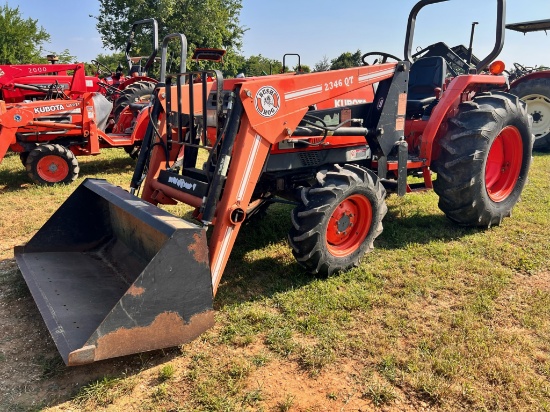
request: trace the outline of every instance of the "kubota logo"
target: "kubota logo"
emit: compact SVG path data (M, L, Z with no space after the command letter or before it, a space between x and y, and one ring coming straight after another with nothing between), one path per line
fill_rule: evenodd
M34 113L37 114L41 114L48 113L54 111L63 110L66 108L62 105L58 104L58 105L47 106L43 107L38 107L34 108Z
M366 103L367 103L367 99L335 99L334 102L334 107L341 107Z
M280 107L280 95L273 87L269 86L264 86L257 91L255 98L255 107L257 111L261 116L266 117L271 117L275 115L278 111Z

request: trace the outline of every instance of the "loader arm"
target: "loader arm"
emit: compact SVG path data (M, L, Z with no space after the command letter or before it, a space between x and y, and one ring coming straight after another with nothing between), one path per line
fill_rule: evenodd
M294 76L290 78L281 77L268 80L260 79L245 83L241 87L239 96L245 111L236 140L230 168L223 196L217 209L217 219L209 245L210 253L213 290L215 294L242 223L234 217L243 215L249 205L252 195L260 176L271 146L286 139L290 139L310 106L368 85L393 77L398 66L395 62L394 63L362 67L345 70ZM279 102L279 107L273 106L275 113L271 115L270 108L261 104L263 96L273 92ZM396 130L403 130L404 112L396 118Z
M162 132L163 143L153 146L147 176L143 189L143 198L153 203L171 203L179 201L196 207L202 212L215 209L215 224L209 243L210 263L213 291L215 295L227 262L271 147L281 141L294 139L293 134L309 108L319 103L394 77L396 72L407 70L402 63L388 63L384 64L318 73L294 75L284 75L232 80L224 82L224 90L231 89L235 95L235 102L228 117L227 133L222 142L222 153L224 144L233 145L220 158L215 176L222 174L224 179L214 180L220 189L223 185L223 193L220 198L199 193L195 194L191 191L179 191L176 184L167 184L166 173L166 163L173 164L180 148L175 144L170 151L170 159L166 162L167 135L172 140L171 133ZM406 94L406 88L402 87L398 92L400 99L390 99L397 116L392 116L392 124L387 131L387 135L403 135ZM180 105L186 110L189 92L189 86L182 86ZM180 187L190 183L191 179L171 173L172 183L181 178ZM385 97L380 97L374 105L381 110L386 103ZM163 93L158 93L165 111L171 111L164 101ZM166 130L166 119L161 116L161 130ZM214 184L209 184L208 195L215 192ZM211 219L204 219L203 224L209 224ZM231 136L231 129L236 135Z

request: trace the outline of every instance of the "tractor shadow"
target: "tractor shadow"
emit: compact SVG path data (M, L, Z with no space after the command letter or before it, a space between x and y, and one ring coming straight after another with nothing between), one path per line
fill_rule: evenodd
M231 305L268 298L277 293L300 288L319 278L306 272L295 260L286 239L291 224L290 215L292 207L284 205L273 205L262 218L244 225L240 232L232 251L215 300L215 308L219 309L227 305ZM481 228L460 227L449 220L440 212L436 214L415 214L403 217L398 206L390 207L383 222L384 230L375 241L375 249L400 250L411 243L426 244L433 242L450 242L483 231Z

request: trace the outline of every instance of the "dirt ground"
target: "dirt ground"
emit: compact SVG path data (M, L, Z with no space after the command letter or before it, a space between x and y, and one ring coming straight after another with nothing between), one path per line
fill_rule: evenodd
M76 411L81 410L70 401L82 386L106 376L117 377L138 377L138 383L129 394L118 399L105 410L172 410L142 408L152 389L160 365L170 362L181 373L170 383L184 402L186 395L186 387L182 371L188 367L190 356L182 355L179 348L105 361L86 366L67 368L64 364L13 259L6 259L0 262L0 275L2 280L0 297L0 411ZM410 403L404 394L398 394L399 398L390 406L375 409L371 401L361 396L353 379L357 366L354 360L332 365L324 370L319 376L313 377L302 370L294 363L279 359L273 359L265 366L254 371L247 381L250 387L245 389L251 391L260 388L264 399L265 410L280 410L286 400L293 404L289 411L369 411L374 409L384 411L425 411L430 409L426 403ZM193 342L188 349L189 353L199 350L200 342ZM247 351L260 351L266 349L256 345ZM219 356L232 356L232 354L219 354Z

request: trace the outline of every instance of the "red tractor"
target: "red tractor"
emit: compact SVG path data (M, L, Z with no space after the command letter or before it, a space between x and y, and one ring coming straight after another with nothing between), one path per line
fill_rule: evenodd
M158 24L153 18L134 22L130 32L125 51L128 68L128 75L123 74L124 69L120 64L115 72L96 60L90 62L97 68L94 76L85 76L85 91L92 92L101 92L113 101L119 96L120 92L132 84L138 82L150 83L154 85L155 80L147 76L147 71L153 66L158 49ZM8 103L20 103L25 101L46 100L66 97L72 88L73 72L84 63L64 64L56 64L57 57L49 54L48 59L52 64L0 65L0 99ZM134 44L137 27L150 27L152 36L152 51L150 56L144 57L133 57L129 54ZM153 87L147 85L148 95L152 93ZM145 60L144 65L140 64Z
M72 82L72 73L84 64L39 64L17 65L0 65L0 99L8 103L20 103L26 101L50 99L58 98L62 96L66 93L70 93ZM96 91L101 91L99 75L93 76L86 76L86 90L91 92Z
M434 185L442 212L456 224L485 228L500 224L511 212L522 192L530 168L533 139L525 104L515 96L501 91L508 79L500 74L479 74L501 51L503 44L505 0L498 0L498 21L495 47L472 73L447 79L444 58L432 57L412 62L411 47L417 14L424 6L445 0L421 0L410 13L403 61L308 74L286 73L277 75L224 80L219 71L197 71L165 76L166 45L170 39L179 36L185 49L185 38L174 34L163 40L160 79L149 115L139 119L137 127L144 131L143 142L129 192L99 179L86 179L26 245L15 248L16 260L64 361L72 366L128 354L177 345L195 338L214 323L213 301L238 233L247 218L276 200L294 204L289 221L289 244L298 263L309 273L325 276L358 265L382 232L388 192L403 195L411 190L432 188L432 171L438 172ZM377 84L374 102L315 111L313 105ZM181 220L154 205L182 203L193 206L196 223ZM407 177L423 176L423 183L416 185ZM188 81L200 77L200 82Z
M528 112L533 118L533 123L532 130L535 136L535 142L533 146L535 150L550 151L550 70L526 67L518 63L514 63L515 69L511 77L510 92L519 97L527 103ZM510 24L506 26L508 29L524 33L550 30L550 19L545 20L533 21ZM546 58L550 58L549 53Z
M157 23L153 18L133 23L125 51L129 69L128 76L124 75L120 66L114 74L95 60L99 74L106 76L101 80L85 76L83 64L65 65L46 65L40 70L37 65L17 66L6 66L4 77L4 95L9 95L8 102L0 101L0 163L8 149L19 154L30 178L37 184L69 183L75 180L80 172L76 156L100 154L100 148L121 147L135 156L141 143L141 131L134 129L137 119L148 104L157 80L147 76L147 71L153 66L158 49L158 32ZM131 57L129 53L134 43L136 29L141 26L151 26L152 40L152 54L147 57ZM57 72L52 76L17 77L21 74L27 71ZM48 88L31 82L53 82ZM19 102L21 97L37 100ZM141 60L147 60L142 67Z

